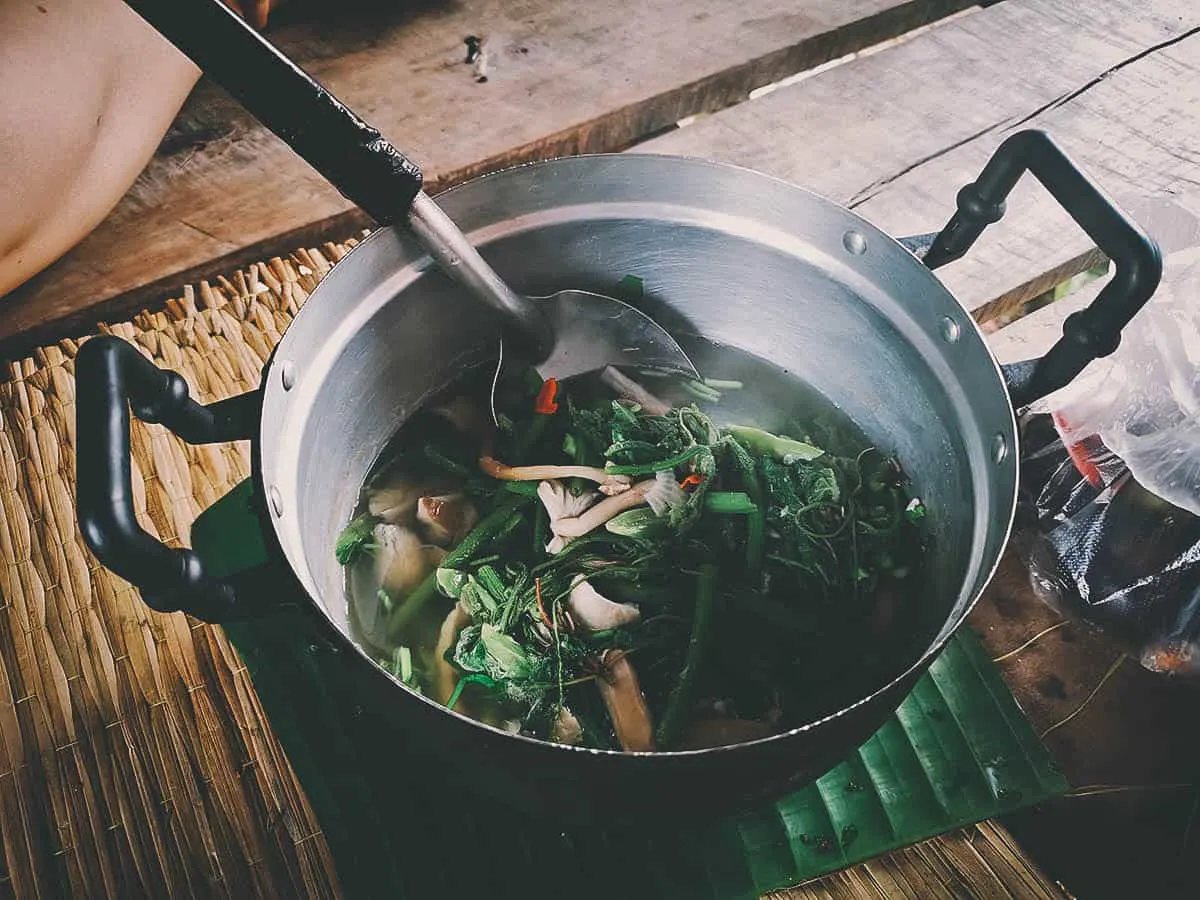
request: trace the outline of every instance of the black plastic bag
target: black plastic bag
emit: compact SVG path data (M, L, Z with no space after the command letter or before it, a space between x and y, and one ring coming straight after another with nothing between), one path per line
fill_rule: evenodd
M1123 461L1105 447L1096 435L1066 446L1050 414L1027 415L1022 422L1024 449L1021 465L1021 496L1014 544L1030 570L1034 588L1039 597L1062 615L1090 624L1111 637L1149 670L1175 675L1200 675L1200 518L1147 491L1129 472Z

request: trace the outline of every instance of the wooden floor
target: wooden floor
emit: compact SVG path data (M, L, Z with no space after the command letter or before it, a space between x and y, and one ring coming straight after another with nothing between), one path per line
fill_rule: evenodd
M679 7L661 0L616 0L612 3L476 0L333 26L294 25L279 34L281 42L424 164L434 185L447 185L513 162L572 152L622 150L702 156L762 170L830 196L896 235L934 231L948 219L957 189L972 179L1003 137L1022 127L1044 127L1117 198L1165 197L1200 214L1200 5L1190 0L1006 0L980 8L932 0L752 0L738 5L705 0ZM1010 558L971 620L1001 664L1017 697L1080 793L1014 818L1007 825L1050 875L1080 897L1195 895L1186 864L1200 857L1196 691L1149 675L1100 638L1072 625L1059 627L1016 654L1005 656L1058 621L1031 594L1026 573ZM0 303L0 346L11 357L40 343L88 329L97 317L120 318L188 282L323 236L342 237L364 223L357 212L211 87L202 86L129 197L91 237L45 274ZM1008 321L1027 300L1098 260L1089 241L1028 178L1011 196L1008 215L965 258L939 274L980 321ZM1062 319L1054 306L992 335L1001 357L1039 353ZM933 22L929 28L747 101L753 90ZM493 63L487 84L478 84L462 60L464 35L485 35Z
M582 0L426 0L367 5L357 18L286 27L271 36L320 80L423 166L431 190L515 163L573 153L622 150L690 115L723 108L762 85L899 34L969 5L967 0L757 0L749 7L717 0L610 0L601 4ZM7 298L0 322L0 345L31 347L30 338L51 339L86 326L98 312L119 319L185 283L330 236L341 238L368 221L338 193L213 86L203 84L134 188L99 228L57 265ZM487 83L479 83L465 61L465 36L482 36L490 61Z

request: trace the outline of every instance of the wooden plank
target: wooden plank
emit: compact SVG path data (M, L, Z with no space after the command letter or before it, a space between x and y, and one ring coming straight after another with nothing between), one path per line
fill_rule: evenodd
M1129 210L1158 241L1164 255L1163 285L1177 280L1196 259L1200 246L1200 219L1187 210L1200 208L1200 189L1184 191L1170 199L1149 200L1134 198L1129 201ZM1084 308L1097 296L1108 279L1099 279L1083 286L1051 304L1023 317L989 337L989 345L1001 364L1040 357L1061 337L1063 324L1068 315Z
M403 3L366 11L354 22L291 28L273 37L325 84L425 166L431 187L440 188L511 163L572 153L619 150L692 114L727 106L764 84L885 39L964 7L972 0L766 0L737 4L708 0L681 5L663 0L620 0L599 4L578 0L471 0L413 11ZM21 334L25 347L79 328L99 315L115 318L159 297L172 287L331 235L344 237L366 221L340 195L212 86L200 87L151 165L108 219L64 259L5 299L0 343ZM487 83L478 83L464 60L464 36L484 36L491 64Z
M1088 4L1040 0L1011 0L938 26L908 42L853 61L647 143L641 149L733 161L801 184L848 206L897 236L936 230L949 218L958 188L972 180L1005 136L1023 127L1046 128L1111 193L1119 195L1171 195L1200 180L1200 4L1186 0L1097 0ZM983 320L1062 281L1097 261L1089 240L1033 181L1025 178L1011 197L1007 219L990 229L966 258L939 273L964 304Z
M1063 325L1067 316L1086 307L1099 293L1108 279L1102 279L1090 283L1065 297L1022 318L998 332L988 342L998 361L1004 364L1037 358L1045 354L1062 335Z

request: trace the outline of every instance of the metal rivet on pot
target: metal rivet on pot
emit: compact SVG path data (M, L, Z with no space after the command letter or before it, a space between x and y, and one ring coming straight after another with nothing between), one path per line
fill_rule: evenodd
M943 339L948 343L952 344L957 342L960 336L961 332L960 326L956 320L949 316L945 316L941 321L940 328Z
M1003 434L997 433L993 438L991 444L991 455L994 462L998 464L1003 462L1007 458L1009 450L1007 440Z
M283 510L282 497L277 487L271 485L268 490L268 495L273 512L277 517L282 515Z
M295 380L295 364L289 360L282 362L280 367L281 381L284 390L289 390L294 386Z
M867 241L864 235L854 230L849 230L843 236L843 244L846 250L852 254L857 255L861 255L866 251L867 245Z

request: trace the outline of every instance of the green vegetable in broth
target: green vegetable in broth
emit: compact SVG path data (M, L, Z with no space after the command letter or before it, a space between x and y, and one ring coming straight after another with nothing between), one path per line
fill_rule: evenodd
M346 571L352 621L358 638L398 680L467 715L504 729L558 742L632 751L683 749L751 739L811 721L900 669L891 630L899 619L896 606L922 590L924 505L910 495L902 468L830 413L814 417L812 426L788 427L796 438L728 419L730 407L752 400L757 379L653 380L653 393L627 374L610 371L559 385L528 372L500 381L498 399L502 428L493 430L473 404L486 396L486 384L466 384L454 397L406 424L363 490L360 506L333 550Z
M374 523L369 515L359 515L343 531L336 542L335 555L338 562L344 566L349 565L362 553L371 549Z

